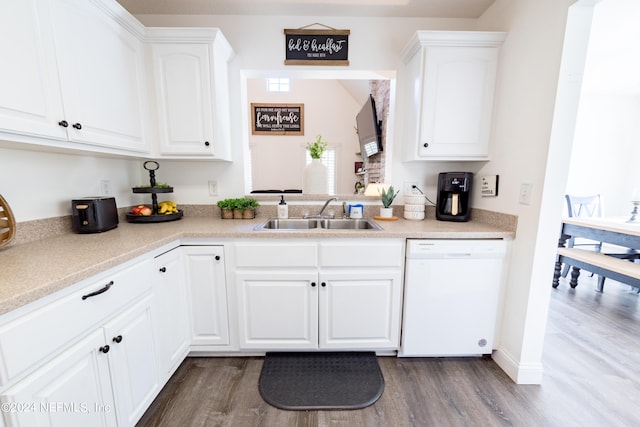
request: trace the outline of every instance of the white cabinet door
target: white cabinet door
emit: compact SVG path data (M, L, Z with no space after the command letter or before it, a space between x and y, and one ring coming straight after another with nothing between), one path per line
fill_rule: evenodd
M504 37L504 33L419 31L406 50L405 59L407 65L409 110L414 114L407 119L407 139L417 144L410 148L409 160L488 160L494 90L499 47Z
M101 2L64 0L42 0L50 2L52 29L65 113L69 140L133 151L148 152L148 147L143 135L144 71L144 44L103 10L104 6L97 6Z
M188 311L184 270L182 262L182 253L180 248L176 248L157 257L155 261L156 272L153 287L154 299L153 303L154 309L153 321L157 346L157 357L161 380L169 377L184 359L188 351L189 341Z
M29 135L46 136L59 139L67 139L66 130L56 124L63 118L62 106L57 76L54 47L50 37L43 36L43 27L47 29L48 19L46 11L39 0L5 0L0 3L0 52L2 52L3 64L0 69L0 131Z
M229 327L224 258L224 250L222 246L184 246L183 250L186 267L189 305L191 314L190 325L191 344L195 346L220 346L229 344Z
M319 304L319 344L321 348L344 349L395 349L399 347L401 316L402 294L401 271L391 270L370 269L345 272L320 273Z
M16 411L3 412L7 426L56 426L60 427L109 426L117 425L108 361L109 354L99 350L105 346L103 332L101 329L91 334L36 372L2 394L2 403L15 405Z
M152 70L151 74L156 99L157 113L160 140L159 153L161 157L205 157L223 160L231 160L229 100L228 83L228 62L233 52L228 43L219 30L207 28L150 28L147 32L152 60Z
M214 156L213 116L214 118L212 87L209 51L207 44L157 44L152 46L153 61L161 144L160 148L161 154L173 154Z
M105 343L111 348L108 353L111 378L113 386L118 420L119 425L134 425L144 413L159 391L160 387L153 334L151 310L151 297L147 297L135 306L104 326Z
M267 271L237 272L236 281L238 300L239 337L240 348L251 349L313 349L318 347L318 287L316 271L301 272Z

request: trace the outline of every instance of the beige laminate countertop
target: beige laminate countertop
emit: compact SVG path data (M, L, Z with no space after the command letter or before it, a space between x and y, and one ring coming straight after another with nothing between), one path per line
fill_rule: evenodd
M267 219L263 217L252 220L224 220L208 217L185 217L178 221L152 224L135 224L121 222L117 228L103 233L89 234L69 233L28 243L10 245L0 250L0 316L97 274L177 240L187 238L227 239L232 238L369 238L377 237L394 238L515 238L515 232L498 226L476 221L458 223L432 220L412 221L401 219L397 221L377 221L385 230L326 230L322 229L287 231L254 231L254 227Z

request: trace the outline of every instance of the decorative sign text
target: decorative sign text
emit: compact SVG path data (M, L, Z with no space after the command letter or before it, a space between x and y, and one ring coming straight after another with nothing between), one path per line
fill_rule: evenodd
M252 134L259 135L269 135L273 134L280 135L304 135L304 104L265 104L251 103L252 125Z
M349 65L348 56L348 38L351 30L324 30L302 29L285 29L285 48L286 52L285 65Z

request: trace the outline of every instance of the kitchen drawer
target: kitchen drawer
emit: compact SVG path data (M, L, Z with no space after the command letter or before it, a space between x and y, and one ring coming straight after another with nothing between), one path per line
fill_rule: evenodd
M139 296L151 290L151 265L149 261L144 261L122 270L114 270L113 274L104 274L102 279L94 282L71 294L52 302L0 327L0 387L4 386L26 371L51 358L77 340L89 330L94 328L117 311L124 308ZM106 284L110 284L107 290L94 296L86 297L90 294L105 289Z
M318 252L317 243L313 242L285 241L279 242L243 242L235 244L236 258L236 266L240 268L247 267L283 267L287 268L304 267L317 267Z
M320 242L319 248L320 264L323 267L388 267L401 268L403 264L404 251L402 239L352 239L350 240L332 240Z

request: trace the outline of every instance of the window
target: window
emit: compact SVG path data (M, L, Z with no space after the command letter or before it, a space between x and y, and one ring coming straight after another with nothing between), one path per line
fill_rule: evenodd
M322 163L327 167L328 183L328 194L333 195L336 191L336 149L328 148L323 154L321 158ZM306 164L311 163L311 157L308 150L306 150Z
M290 82L289 78L267 78L267 92L290 92Z

